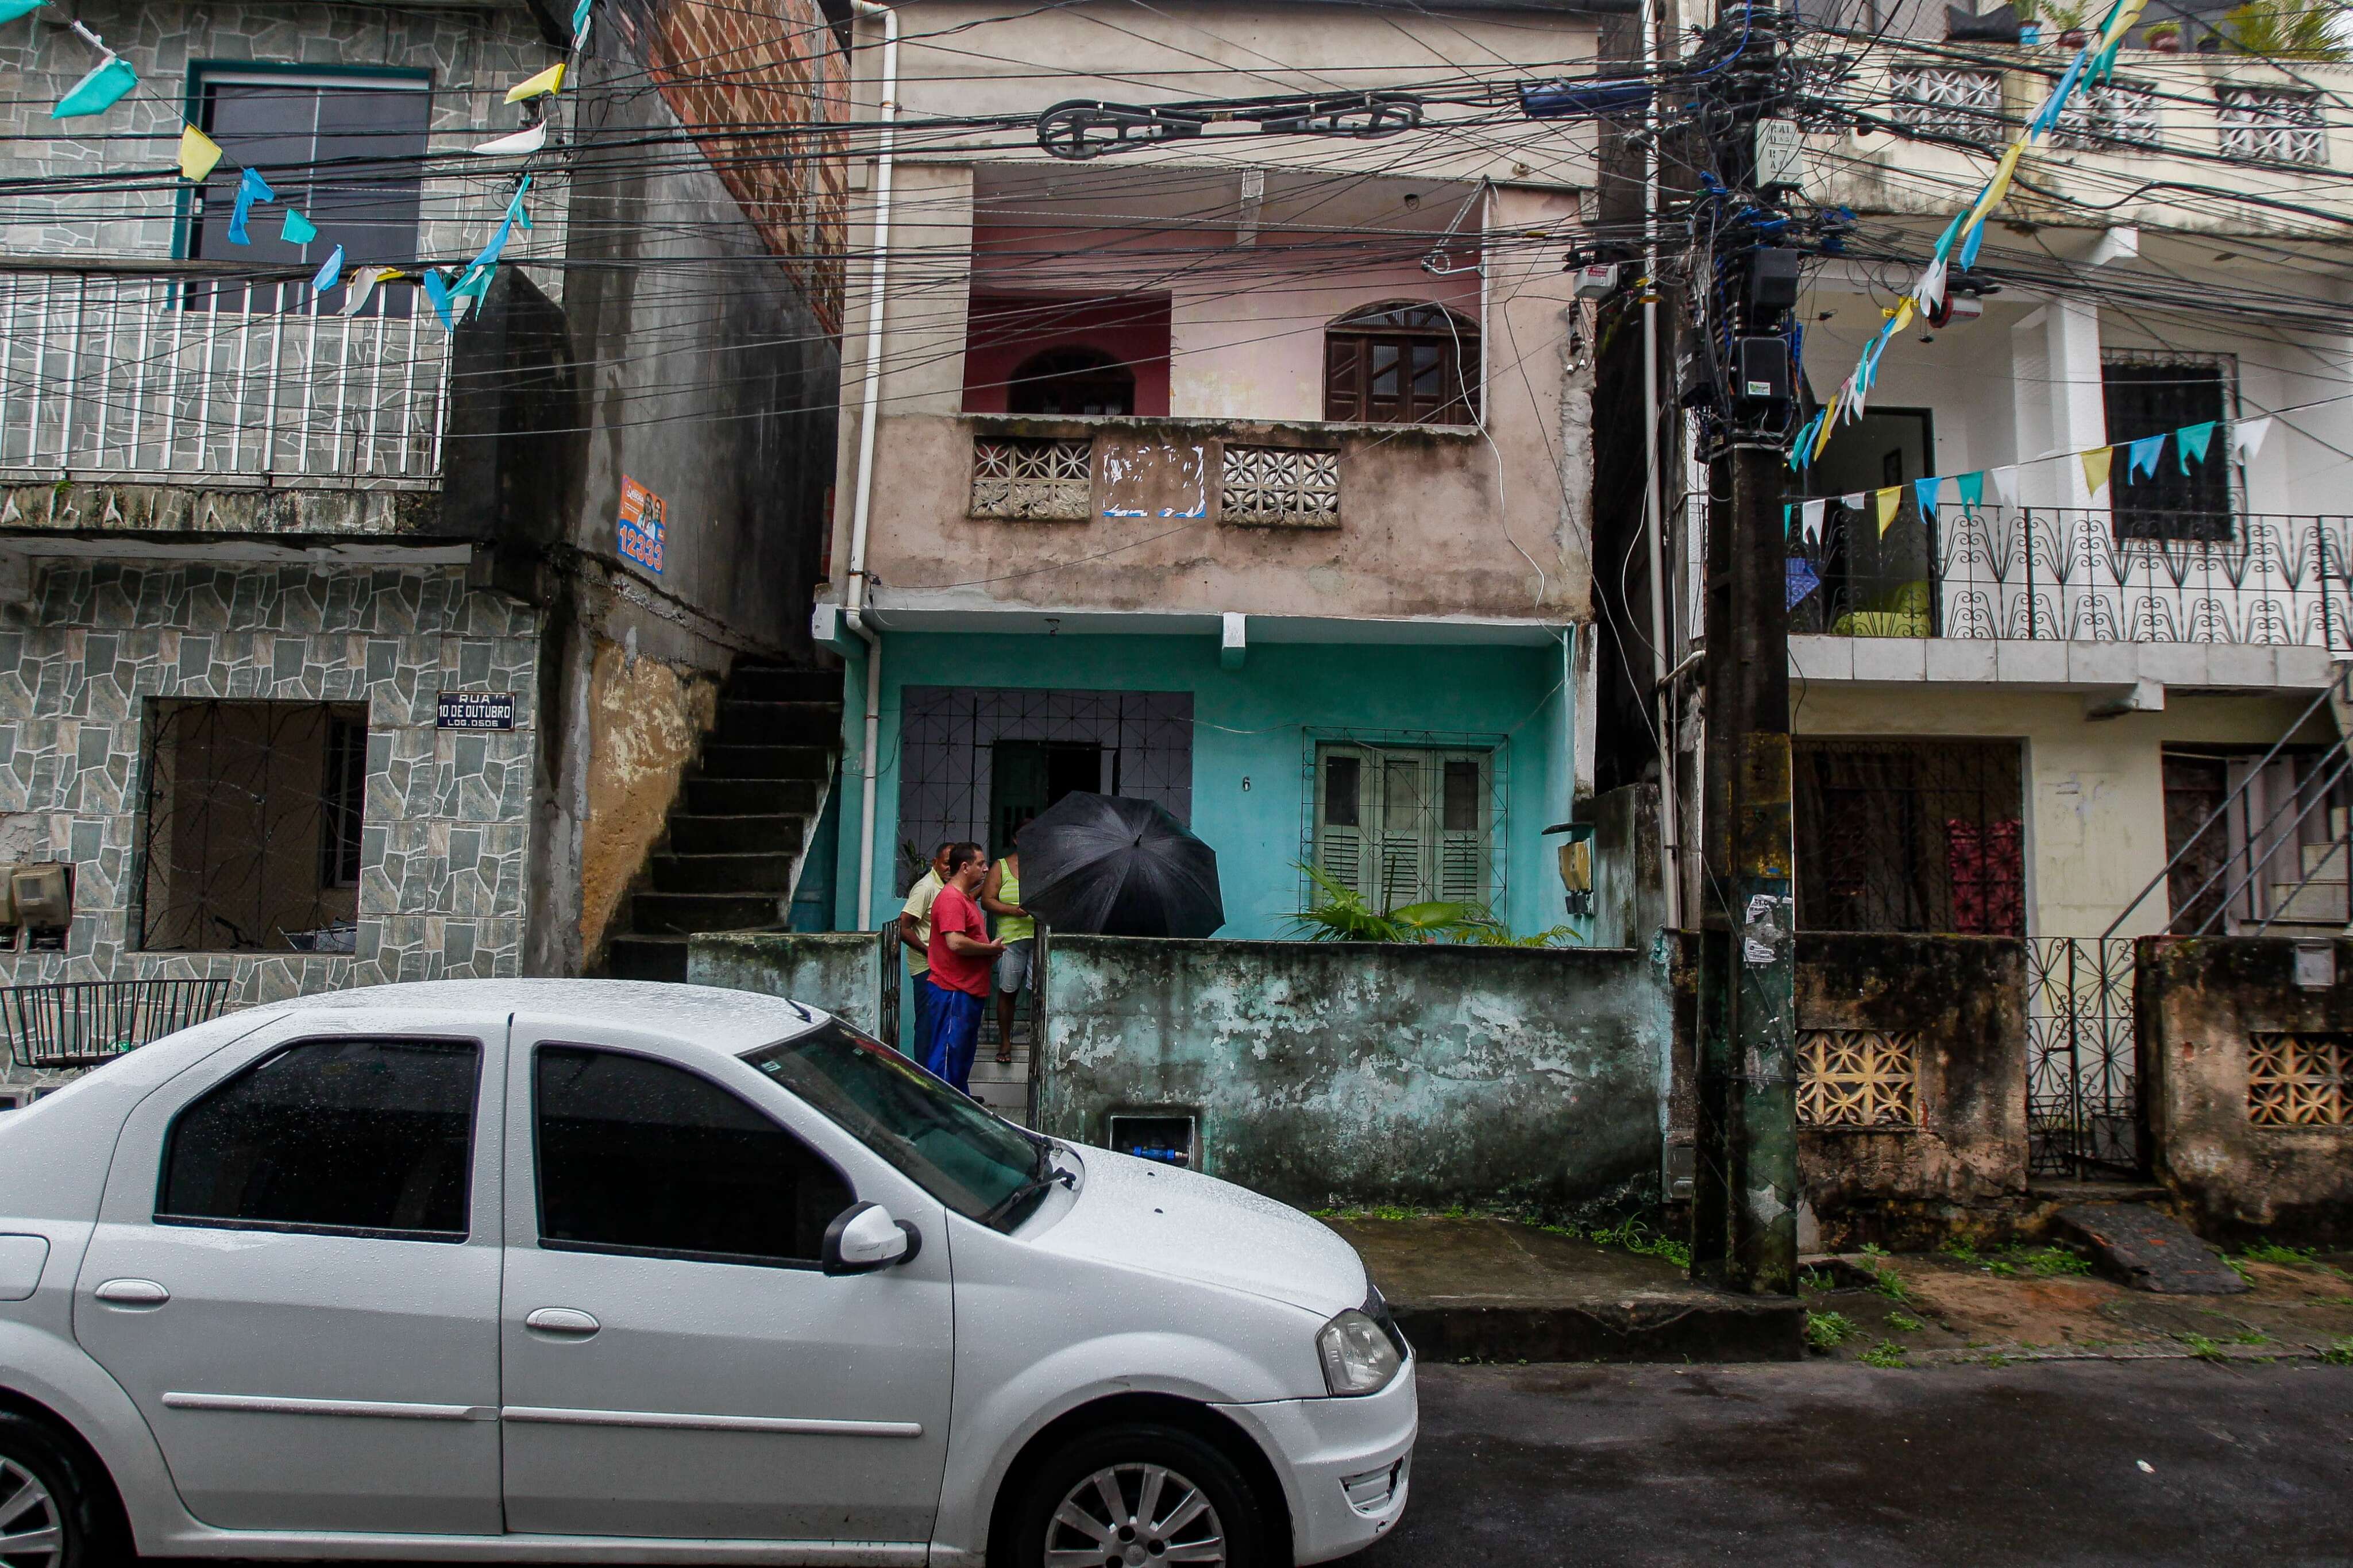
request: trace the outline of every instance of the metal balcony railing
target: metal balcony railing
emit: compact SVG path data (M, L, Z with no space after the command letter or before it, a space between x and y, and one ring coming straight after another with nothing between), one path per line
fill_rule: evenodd
M333 482L403 487L438 481L448 362L448 334L406 290L379 292L358 317L323 311L306 281L228 279L193 272L156 277L100 270L0 270L0 479L220 479L269 483Z
M2118 513L2104 509L1942 506L1925 522L1908 498L1888 530L1879 532L1873 510L1830 505L1819 531L1792 528L1788 542L1790 631L1866 637L2292 645L2353 651L2353 520L2343 516Z

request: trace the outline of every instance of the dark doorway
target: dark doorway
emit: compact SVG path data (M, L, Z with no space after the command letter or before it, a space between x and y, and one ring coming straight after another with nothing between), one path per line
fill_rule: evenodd
M1809 560L1820 584L1792 605L1790 630L1858 636L1929 637L1935 635L1936 596L1934 590L1935 521L1922 516L1912 484L1936 471L1931 411L1898 408L1873 411L1839 428L1806 477L1806 495L1830 498L1820 535L1810 541L1801 528L1790 529L1789 554ZM1898 486L1898 508L1884 531L1880 531L1873 491ZM1792 577L1793 593L1804 585L1802 577ZM1841 504L1841 497L1857 497L1855 505Z
M1071 792L1116 791L1117 781L1104 778L1105 748L1097 743L1013 741L997 742L992 749L990 800L990 854L993 858L1008 853L1021 826Z

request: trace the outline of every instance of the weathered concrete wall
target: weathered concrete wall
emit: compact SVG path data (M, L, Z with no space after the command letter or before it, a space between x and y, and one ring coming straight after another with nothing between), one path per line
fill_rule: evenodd
M2334 942L2334 984L2308 989L2296 984L2296 940L2284 938L2147 939L2137 944L2136 1011L2155 1171L2203 1232L2225 1239L2272 1238L2342 1244L2353 1238L2353 1096L2345 1084L2346 1058L2353 1051L2353 940ZM2265 1124L2275 1100L2305 1108L2301 1123ZM2283 1078L2303 1086L2291 1093Z
M824 1010L871 1034L878 1029L884 954L880 938L873 932L736 932L696 934L691 941L687 979L690 984L750 991L786 997Z
M1444 1204L1515 1201L1561 1206L1654 1181L1671 1015L1664 968L1648 953L1614 951L1060 937L1050 942L1035 1125L1055 1135L1102 1144L1111 1112L1177 1109L1199 1114L1204 1170L1290 1202Z
M1594 889L1594 942L1597 946L1645 948L1665 922L1659 788L1654 783L1625 785L1594 798L1595 832L1592 846Z
M2010 1204L2025 1194L2028 1153L2025 946L2015 939L1810 932L1799 936L1797 994L1800 1054L1799 1169L1802 1200L1819 1230L1820 1245L1835 1250L1871 1241L1890 1247L1926 1245L1946 1235L1983 1233L2007 1226ZM1913 1068L1913 1122L1888 1128L1846 1126L1806 1114L1808 1037L1820 1031L1852 1032L1905 1045ZM1849 1033L1845 1044L1860 1049L1867 1044Z
M622 646L602 641L596 650L591 674L587 805L582 837L580 938L583 953L593 962L613 917L649 853L661 837L685 769L698 755L702 736L716 721L717 685L712 679L651 658L635 658Z

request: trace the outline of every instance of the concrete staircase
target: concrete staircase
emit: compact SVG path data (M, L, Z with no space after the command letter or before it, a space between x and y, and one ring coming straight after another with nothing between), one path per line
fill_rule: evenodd
M823 805L839 744L842 676L838 672L738 666L723 689L717 718L669 816L668 826L607 937L604 973L610 977L675 981L686 979L688 936L697 932L780 928L786 923L803 858Z
M976 1054L969 1086L973 1095L992 1110L1021 1126L1031 1126L1030 1081L1030 1026L1026 1003L1015 1017L1011 1064L997 1062L995 1005L993 997L985 1015L981 1037Z
M2278 935L2340 934L2353 915L2348 907L2347 811L2343 808L2329 808L2328 830L2332 843L2300 845L2301 861L2295 868L2295 879L2273 882L2270 908L2275 911L2271 929Z

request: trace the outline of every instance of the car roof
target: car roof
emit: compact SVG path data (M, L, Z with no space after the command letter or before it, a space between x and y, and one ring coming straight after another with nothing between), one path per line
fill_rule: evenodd
M525 1014L539 1021L635 1029L678 1037L707 1048L736 1055L801 1033L827 1020L825 1012L775 995L714 987L644 981L551 978L462 980L393 984L302 995L247 1014L280 1016L300 1013L412 1008L495 1015Z

